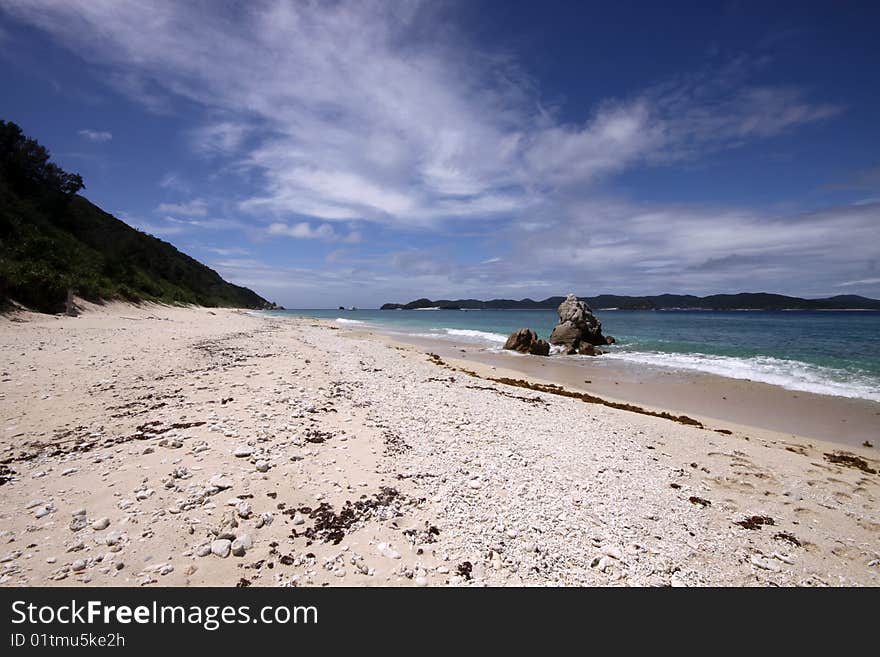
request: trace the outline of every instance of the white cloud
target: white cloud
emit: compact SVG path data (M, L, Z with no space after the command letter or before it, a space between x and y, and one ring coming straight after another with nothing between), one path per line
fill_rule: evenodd
M642 100L629 105L603 107L584 127L570 126L555 126L536 132L526 151L526 160L542 179L558 184L588 182L596 177L619 171L652 153L665 144L666 140L662 125L652 117L648 105Z
M686 156L706 148L730 147L746 139L767 138L794 126L831 117L839 108L810 102L795 88L748 87L738 72L678 80L629 99L607 100L578 124L565 123L544 109L534 84L505 55L480 53L451 31L433 40L411 39L433 7L427 3L254 3L231 8L232 15L206 13L192 3L118 3L105 0L8 0L12 13L50 32L78 52L110 68L126 82L119 87L150 108L163 97L182 97L203 107L209 119L190 134L198 152L235 158L239 163L262 173L263 190L242 201L239 208L256 216L343 221L358 219L412 226L434 225L446 219L492 217L527 211L556 187L587 184L630 167Z
M168 172L162 176L158 183L160 187L184 193L189 193L190 189L190 185L178 174L174 172Z
M634 294L684 293L705 294L736 291L779 291L808 296L827 296L835 280L845 281L837 289L856 288L865 295L880 288L876 273L880 247L873 238L880 215L880 206L844 206L798 215L774 215L724 208L633 204L615 199L554 208L555 220L538 233L511 228L509 252L477 263L469 262L454 249L442 247L402 249L366 256L340 248L327 256L328 270L307 272L268 265L227 261L222 273L239 283L260 286L283 304L322 307L341 304L377 305L389 301L408 301L417 296L435 298L528 297L539 299L573 290L584 295L603 293ZM316 227L299 228L299 232L313 234Z
M544 224L544 231L523 231L510 237L515 245L511 259L518 269L578 282L587 288L583 293L625 291L640 293L669 291L712 292L743 288L802 291L826 289L829 281L855 279L880 259L880 246L875 238L880 212L880 204L836 207L807 213L778 215L735 209L653 204L642 205L616 200L588 200L554 208L555 221ZM498 277L514 277L511 272L501 272Z
M837 287L862 286L872 285L876 285L880 284L880 277L871 278L848 281L838 284Z
M222 256L226 257L235 255L240 256L249 255L251 254L251 250L243 248L234 247L230 248L220 247L202 247L203 250Z
M144 220L125 211L116 212L117 217L129 225L141 231L157 237L165 237L184 234L189 228L181 222L168 221L167 219L157 223L148 220Z
M128 224L153 235L160 236L167 236L187 234L202 230L217 231L244 231L251 228L246 224L234 219L214 218L181 218L168 215L164 216L158 221L143 220L123 212L118 216Z
M293 225L289 225L282 223L273 223L268 226L266 230L269 235L284 236L300 239L318 239L328 241L332 241L338 239L338 235L332 226L328 224L321 224L314 227L307 222L301 222Z
M210 123L195 130L190 135L193 147L197 151L204 154L233 155L239 151L251 131L252 127L248 125L231 121L221 121Z
M208 205L206 201L202 199L194 199L184 203L161 203L157 208L157 212L162 213L166 213L191 217L203 217L207 215L208 211Z
M235 219L215 218L193 219L191 218L182 220L171 217L165 217L166 221L174 222L185 225L193 229L202 229L220 231L238 231L248 229L249 225Z
M113 137L112 133L105 131L99 131L88 129L83 129L78 131L78 134L85 139L95 142L103 142L110 141Z

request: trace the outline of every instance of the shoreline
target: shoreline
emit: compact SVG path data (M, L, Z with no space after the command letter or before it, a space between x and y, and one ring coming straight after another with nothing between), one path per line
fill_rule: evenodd
M0 319L0 351L6 361L0 379L0 539L0 585L7 586L484 586L719 586L880 586L877 451L708 422L704 428L540 387L547 377L529 376L530 388L507 385L501 379L523 375L500 367L310 318L268 317L236 310L107 304L75 318L34 315Z
M764 350L739 353L735 347L724 349L719 345L703 348L692 346L689 350L657 351L657 345L631 335L645 335L649 327L624 326L625 330L637 331L622 339L620 344L607 348L604 357L594 360L598 367L609 367L626 373L628 367L644 378L656 378L660 375L712 375L705 380L732 380L765 384L800 394L807 394L880 403L880 379L869 354L876 349L867 342L869 325L852 326L859 355L852 361L841 360L841 354L829 352L831 360L820 358L813 359L806 353L775 350L768 344ZM333 311L305 311L288 311L291 315L316 317L396 336L408 342L416 338L439 339L444 344L454 343L472 349L477 346L494 353L517 354L500 351L510 332L510 321L457 322L453 313L438 322L418 322L415 311L402 323L386 323L371 310L355 319L351 316L340 317ZM667 341L669 328L661 323L652 329L661 343ZM574 362L584 357L555 355L551 359L561 362L565 359ZM722 333L731 331L728 318L722 322ZM515 323L530 324L528 318L519 318ZM746 330L755 331L758 327L752 326ZM824 351L819 344L817 353ZM619 361L616 366L608 361ZM493 311L502 314L507 311Z
M851 448L865 447L866 440L880 448L880 403L869 400L791 390L780 386L747 379L737 379L710 373L669 368L646 367L616 359L603 360L602 356L570 358L555 356L545 357L490 351L470 343L443 338L430 338L385 331L348 324L337 325L331 320L320 320L343 330L409 345L435 352L446 360L453 359L466 368L478 365L507 372L507 376L527 378L598 396L613 402L635 404L655 411L695 417L711 425L731 425L745 429L763 430L792 437L826 441Z

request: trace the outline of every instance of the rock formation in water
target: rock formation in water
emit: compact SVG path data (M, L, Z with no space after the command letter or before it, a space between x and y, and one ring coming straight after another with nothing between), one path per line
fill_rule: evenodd
M549 340L551 344L563 346L566 353L571 354L579 353L587 355L596 355L603 352L594 349L596 345L613 344L614 337L605 337L602 333L602 326L600 321L592 312L591 308L573 294L569 294L558 308L559 322L552 332Z
M511 334L504 345L504 349L535 355L548 356L550 347L547 341L539 339L536 333L530 329L526 328L521 328Z

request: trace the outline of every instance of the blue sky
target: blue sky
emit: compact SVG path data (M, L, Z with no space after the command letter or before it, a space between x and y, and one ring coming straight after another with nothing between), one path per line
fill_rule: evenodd
M234 281L288 307L370 306L420 297L539 298L574 291L582 295L770 291L809 296L857 293L880 298L880 46L875 35L880 13L871 3L397 2L118 2L114 0L3 0L0 4L0 117L16 122L50 149L56 162L84 176L87 197L114 215L177 246Z

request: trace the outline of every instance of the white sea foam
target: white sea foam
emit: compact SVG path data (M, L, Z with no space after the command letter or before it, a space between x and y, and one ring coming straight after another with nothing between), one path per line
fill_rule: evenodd
M618 351L604 355L603 359L615 359L661 367L705 372L730 378L751 380L779 386L787 389L836 396L880 401L880 387L869 377L838 369L818 366L796 361L763 356L746 358L699 354L686 354L651 352L632 352Z
M349 319L343 318L336 318L335 321L341 324L365 324L366 322L358 320Z
M479 341L500 344L504 344L508 338L505 335L491 332L467 329L461 329L447 328L443 330L447 335L462 338L466 338L475 341Z
M507 336L497 333L467 329L434 328L427 332L403 332L403 334L415 337L420 337L476 344L485 347L490 351L499 349L507 341ZM389 331L394 334L397 331Z

